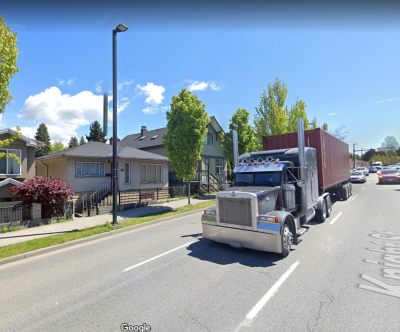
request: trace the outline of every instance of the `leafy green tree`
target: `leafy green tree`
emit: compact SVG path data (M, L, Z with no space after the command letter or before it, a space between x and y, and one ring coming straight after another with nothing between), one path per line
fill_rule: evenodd
M318 125L317 118L314 116L310 124L310 129L314 129L318 128Z
M327 123L323 123L322 127L320 128L323 130L328 132L329 131L328 128L328 124Z
M19 70L16 64L18 55L17 42L17 32L12 33L10 28L7 27L5 23L4 18L0 15L0 113L4 113L6 105L10 103L12 97L8 88L10 85L10 80Z
M88 137L86 134L86 138L88 142L91 141L96 141L105 143L106 141L105 136L102 130L100 123L96 120L90 126L90 132Z
M80 140L80 143L79 144L81 145L86 143L86 141L84 137L82 136Z
M295 105L291 107L291 109L288 113L288 121L287 132L289 133L293 132L297 132L297 120L298 118L302 118L304 122L304 130L309 130L310 126L308 118L305 109L306 109L306 105L304 101L297 99Z
M52 149L50 136L48 132L47 126L43 123L41 124L40 124L37 130L35 137L35 139L45 143L46 146L35 152L35 158L40 157L52 153Z
M68 148L69 147L64 146L62 142L60 141L54 141L54 143L52 145L52 153L58 152L64 150Z
M256 148L261 151L262 147L262 137L297 131L297 118L299 117L303 118L306 130L309 129L309 122L305 111L306 105L302 100L297 99L295 105L292 105L290 111L285 105L288 89L286 84L282 82L279 78L275 78L273 84L269 83L266 91L263 92L259 106L255 108L256 112L254 122L256 141Z
M69 148L73 147L78 146L78 141L76 137L71 137L71 139L68 144L68 148Z
M203 144L207 131L206 127L209 121L208 115L205 110L205 106L197 96L183 88L177 96L173 96L170 111L166 112L167 120L167 133L163 136L163 140L166 150L166 154L170 161L172 170L176 171L178 177L188 183L189 192L188 199L188 204L190 204L190 178L194 177L196 173L196 163L201 160L201 153L203 149Z
M231 169L234 164L233 149L233 130L236 130L238 134L238 151L239 155L249 152L254 151L256 144L255 131L253 127L249 124L250 114L247 110L239 108L230 120L229 128L229 132L228 132L222 136L222 142L221 144L224 149L224 155L227 159L228 163L230 163Z

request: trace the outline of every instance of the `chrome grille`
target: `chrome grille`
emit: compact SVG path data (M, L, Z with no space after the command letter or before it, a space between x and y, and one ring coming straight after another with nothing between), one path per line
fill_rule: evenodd
M220 223L224 223L243 226L252 226L251 203L251 199L247 198L238 198L222 197L218 197L218 207L219 219Z

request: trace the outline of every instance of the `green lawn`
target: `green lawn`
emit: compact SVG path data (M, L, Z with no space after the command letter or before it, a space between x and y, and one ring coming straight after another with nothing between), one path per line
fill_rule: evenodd
M0 259L16 255L51 246L99 234L112 231L114 228L109 222L107 224L90 228L89 228L74 232L61 234L28 241L4 247L0 247ZM192 205L187 205L169 212L164 212L143 217L129 219L119 222L122 228L144 223L154 220L177 215L199 209L205 208L216 204L215 199Z

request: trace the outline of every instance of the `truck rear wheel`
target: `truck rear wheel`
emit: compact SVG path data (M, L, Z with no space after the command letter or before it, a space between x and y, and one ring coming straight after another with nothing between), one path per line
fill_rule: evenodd
M348 199L349 195L349 189L347 185L345 184L346 185L342 185L341 190L341 197L343 201L346 201Z
M288 222L286 220L284 223L282 235L282 251L281 256L286 257L288 256L290 252L293 239L293 236L291 230L290 232L290 227Z

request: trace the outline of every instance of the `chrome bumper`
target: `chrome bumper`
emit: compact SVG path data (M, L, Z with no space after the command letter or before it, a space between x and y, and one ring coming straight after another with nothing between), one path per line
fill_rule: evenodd
M282 252L280 224L275 224L259 223L258 231L234 228L208 223L202 222L203 233L203 237L218 242L228 244L234 247L243 247L258 250L278 253Z

